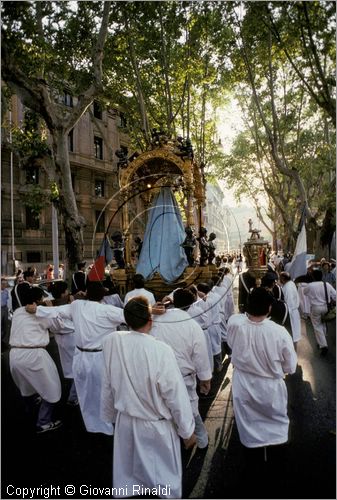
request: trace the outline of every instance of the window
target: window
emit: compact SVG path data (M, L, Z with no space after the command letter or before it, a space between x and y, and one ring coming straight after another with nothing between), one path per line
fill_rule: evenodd
M100 233L104 233L105 231L105 215L104 211L103 214L100 210L96 210L95 213L95 221L97 225L96 226L96 232Z
M39 229L39 219L30 207L26 207L26 229L31 230L35 230Z
M68 151L73 152L74 150L74 137L73 130L71 130L68 135Z
M95 196L100 198L104 197L104 181L102 180L97 180L96 178L95 183Z
M39 182L39 169L36 167L31 167L26 170L26 182L29 184L38 184Z
M41 252L37 251L29 251L31 252L27 252L26 256L27 258L27 262L30 263L37 263L41 262Z
M96 101L95 100L93 106L94 116L97 118L101 120L102 120L102 109L100 103L99 103Z
M95 157L97 159L103 160L103 141L101 137L99 137L95 136L94 139Z
M75 174L73 173L71 173L71 181L73 190L75 191Z
M63 98L63 104L64 104L69 107L73 107L73 98L68 92L64 91Z

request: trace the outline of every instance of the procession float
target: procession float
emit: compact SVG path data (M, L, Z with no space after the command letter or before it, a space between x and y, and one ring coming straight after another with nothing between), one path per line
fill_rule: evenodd
M127 158L127 154L118 152L120 171L120 205L122 226L121 231L108 236L116 241L112 248L123 250L123 260L113 272L113 279L118 285L122 295L132 288L132 278L135 273L141 273L146 281L146 287L153 292L158 300L176 288L205 281L217 276L217 269L213 262L215 253L205 258L205 252L208 248L207 231L204 227L203 210L205 203L205 182L203 170L194 159L193 151L190 141L180 137L171 141L162 133L157 133L154 129L152 144L148 150L138 155L134 154L131 158ZM140 218L143 222L145 229L141 236L137 227ZM136 198L141 202L136 204L140 213L131 212L130 205L134 207ZM141 250L137 251L137 247L141 242Z

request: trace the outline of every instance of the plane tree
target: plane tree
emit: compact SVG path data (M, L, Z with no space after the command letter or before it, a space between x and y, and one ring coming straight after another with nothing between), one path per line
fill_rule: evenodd
M38 114L43 121L43 125L48 132L50 147L43 157L43 166L54 188L53 202L62 218L69 272L73 270L75 266L83 257L83 228L86 222L78 210L72 186L68 146L68 134L93 102L94 98L102 93L104 84L103 69L104 47L108 31L111 2L96 3L91 2L43 2L2 2L2 79L9 90L18 96L25 107ZM69 100L66 106L64 99L66 95Z

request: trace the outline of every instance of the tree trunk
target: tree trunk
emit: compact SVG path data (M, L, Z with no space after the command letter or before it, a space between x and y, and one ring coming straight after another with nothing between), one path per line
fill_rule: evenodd
M54 160L56 169L57 181L60 195L57 208L62 217L63 226L65 235L65 242L67 261L68 278L76 270L76 264L83 260L83 229L85 226L85 219L79 214L75 196L72 186L71 173L68 146L68 134L62 129L54 132L52 137L53 141L53 148Z

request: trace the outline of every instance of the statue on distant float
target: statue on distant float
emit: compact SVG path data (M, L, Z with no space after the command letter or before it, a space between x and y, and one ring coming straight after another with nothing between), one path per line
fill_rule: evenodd
M154 127L151 131L151 143L152 147L160 147L167 144L169 139L166 134L163 130L159 130L159 131L155 128Z
M179 136L176 139L175 145L176 149L175 154L183 158L187 158L193 160L194 156L194 154L192 144L189 138L185 139L183 137Z
M208 263L209 265L213 264L213 260L215 259L215 254L216 246L214 242L214 241L216 238L216 234L212 232L213 233L210 233L208 240L208 247L209 251L208 258Z
M249 233L251 233L251 235L250 239L260 239L260 234L261 230L257 229L253 229L253 223L252 219L250 219L248 220L249 228Z
M193 230L189 225L185 229L186 236L184 242L180 245L184 248L185 252L188 262L189 266L193 266L195 261L194 256L194 250L196 246L196 239Z
M143 243L142 239L138 236L136 236L134 240L134 241L136 245L135 251L137 259L139 260L139 258L143 244Z
M128 149L126 148L122 148L115 151L115 154L118 158L117 167L120 168L125 168L127 167L129 162L128 157Z
M201 267L205 267L209 254L209 245L207 239L207 229L203 227L200 227L199 234L199 238L198 236L197 240L199 243L200 258L200 262L199 263Z
M116 231L112 233L111 238L112 242L113 242L111 247L113 252L113 255L119 269L124 269L125 267L124 252L124 239L121 231L117 230Z

